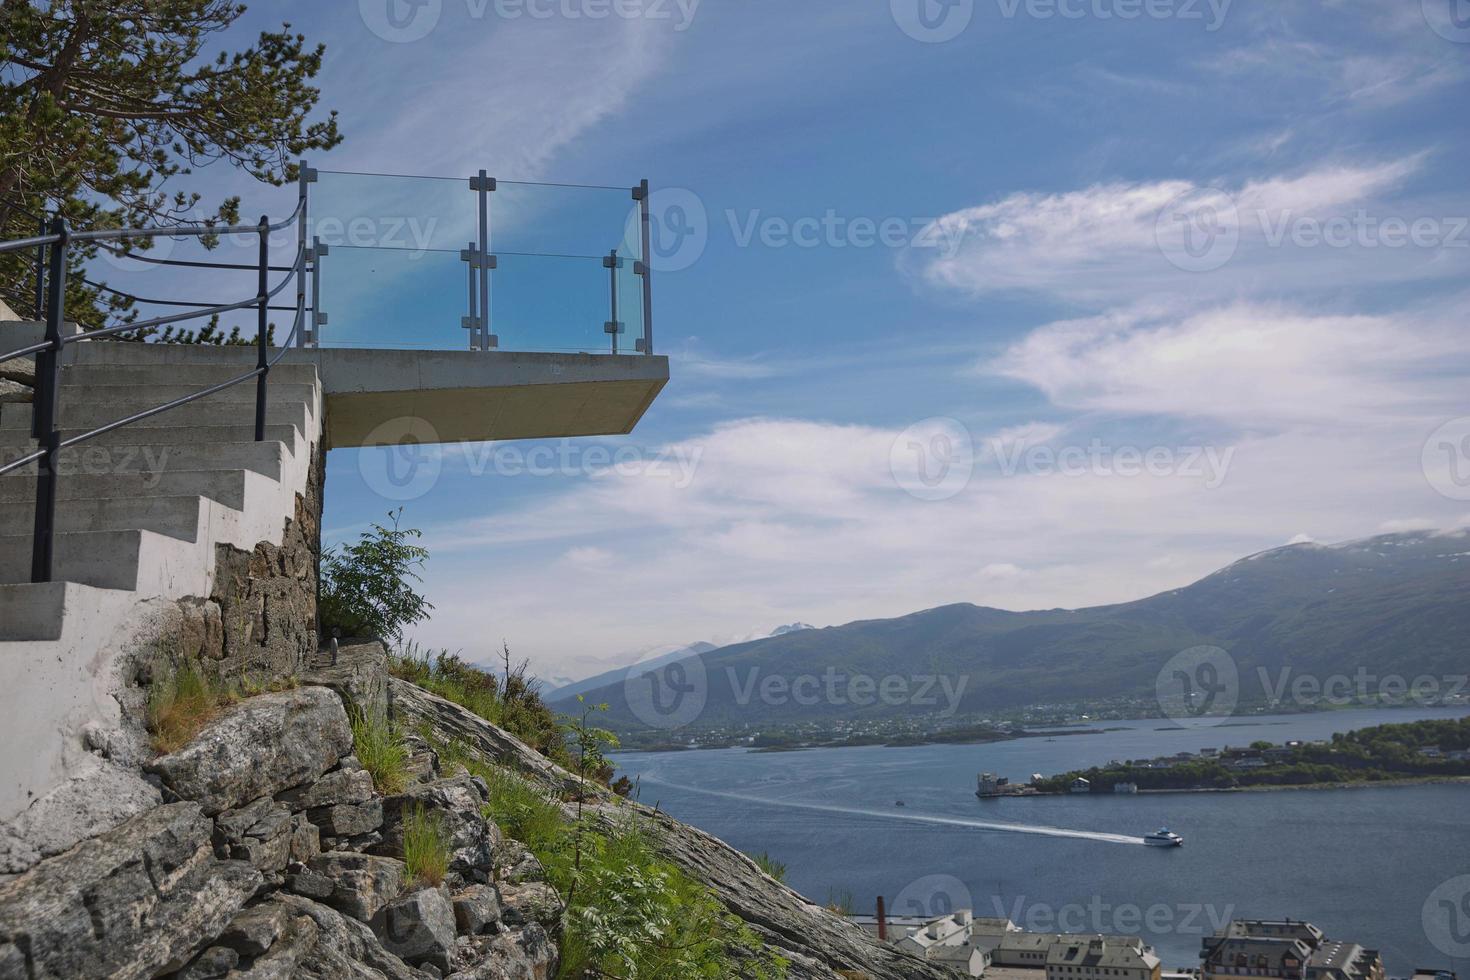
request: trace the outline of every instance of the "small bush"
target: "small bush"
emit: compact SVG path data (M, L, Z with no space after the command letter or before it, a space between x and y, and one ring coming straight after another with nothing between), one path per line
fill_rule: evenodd
M387 721L371 717L359 710L353 710L351 719L355 752L360 762L372 777L376 789L380 794L389 795L401 792L407 784L407 768L408 752L399 735Z
M403 856L409 876L421 887L434 887L442 883L448 870L450 859L450 842L444 830L442 821L438 815L426 812L422 807L415 807L403 815Z
M154 750L164 754L176 751L189 743L219 712L233 698L228 690L190 663L165 671L157 670L149 687L147 711L147 725Z
M398 527L403 509L390 513L392 528L375 523L361 535L357 544L331 547L322 555L318 616L323 632L338 631L344 636L395 641L401 639L404 628L427 619L434 606L414 590L413 584L421 581L418 571L428 559L428 550L410 542L422 536L419 530Z

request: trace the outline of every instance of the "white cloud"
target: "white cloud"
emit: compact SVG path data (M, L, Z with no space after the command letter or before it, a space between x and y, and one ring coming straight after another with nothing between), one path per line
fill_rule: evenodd
M1039 388L1056 405L1076 410L1203 417L1249 426L1282 427L1304 422L1353 425L1394 415L1429 417L1445 404L1457 379L1411 380L1464 358L1453 330L1425 315L1373 316L1308 313L1278 304L1239 303L1203 311L1178 313L1160 308L1123 311L1048 325L1034 331L978 370L1020 380Z
M936 243L934 248L914 248L905 256L906 268L929 286L976 296L1000 292L1039 292L1065 299L1116 304L1167 291L1219 296L1277 288L1340 287L1344 281L1393 282L1452 276L1470 266L1470 232L1445 205L1402 200L1396 195L1424 163L1422 154L1376 164L1323 166L1303 172L1248 181L1232 187L1181 180L1098 184L1079 190L1047 194L1024 192L941 216L919 241ZM1198 224L1221 233L1206 262L1198 265L1181 249ZM1383 229L1401 222L1434 221L1432 233L1411 242Z

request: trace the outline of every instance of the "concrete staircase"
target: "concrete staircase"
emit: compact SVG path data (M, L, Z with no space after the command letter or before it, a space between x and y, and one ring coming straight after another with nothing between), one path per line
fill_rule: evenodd
M298 493L304 493L323 427L323 402L316 364L299 361L276 365L271 374L266 442L253 441L255 384L253 380L62 451L53 583L29 583L36 466L0 477L0 690L6 691L9 743L0 749L0 822L12 817L50 786L74 775L82 745L68 744L91 723L117 725L117 658L142 641L172 599L209 596L220 543L248 551L261 541L280 543ZM93 342L68 347L58 414L65 438L238 375L254 365L254 349L224 348L161 349L152 344ZM9 461L33 451L30 404L0 405L0 460Z

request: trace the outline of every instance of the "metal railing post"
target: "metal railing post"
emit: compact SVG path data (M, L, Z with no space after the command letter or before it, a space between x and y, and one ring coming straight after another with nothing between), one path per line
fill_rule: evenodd
M487 171L482 169L476 178L471 178L471 185L478 193L478 213L479 231L478 254L479 283L480 350L488 351L498 345L498 340L490 333L490 316L489 279L490 271L495 265L490 256L489 203L489 193L496 191L496 179L489 177Z
M653 331L651 284L651 221L649 196L649 182L644 178L637 187L633 188L633 198L639 202L641 237L641 261L635 264L635 273L642 277L643 321L643 337L634 347L645 354L652 354Z
M604 325L605 332L611 336L611 354L618 354L618 336L622 326L619 321L618 286L617 273L621 263L615 248L603 260L604 266L609 269L610 285L610 320Z
M267 344L269 289L268 271L269 263L269 216L262 215L259 226L258 320L257 347L257 384L254 440L258 442L264 441L265 433L269 363L267 355Z
M34 312L36 319L43 319L45 314L46 291L45 293L47 253L46 245L37 245L35 290L34 295ZM40 236L47 234L48 224L45 217L38 218Z
M328 314L321 309L321 290L322 258L329 253L329 247L321 243L320 238L314 236L312 240L311 256L312 272L311 329L312 345L315 349L320 347L320 327L328 323Z
M299 193L298 246L300 258L300 264L297 271L297 323L301 325L297 335L296 346L301 349L307 346L308 335L315 332L305 318L306 300L306 274L308 257L307 248L309 185L317 179L317 172L309 167L304 159L299 164Z
M50 344L37 358L33 414L33 432L43 452L38 464L32 552L31 582L36 583L50 582L53 578L55 519L60 441L57 419L66 275L66 262L70 231L64 219L58 218L51 223L51 233L59 237L50 252L45 340Z

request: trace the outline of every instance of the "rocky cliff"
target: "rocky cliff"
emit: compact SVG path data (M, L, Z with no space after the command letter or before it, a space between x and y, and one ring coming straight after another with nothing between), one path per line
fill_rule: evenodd
M463 768L442 764L430 744L453 745L472 759L511 769L556 800L575 797L580 781L496 726L454 704L387 674L384 650L372 644L344 649L336 663L317 662L301 677L302 687L246 698L207 726L181 750L147 760L140 775L157 791L159 802L0 883L0 978L170 977L179 980L366 977L400 979L449 976L463 980L548 980L556 975L563 905L533 856L486 817L490 788ZM711 889L722 903L790 961L789 976L798 980L941 980L955 975L875 942L859 929L781 885L725 843L645 807L596 791L585 806L606 824L637 813L660 854ZM380 793L355 754L347 706L392 717L411 749L408 784L396 793ZM405 820L429 814L448 837L448 871L437 885L414 879L403 857Z

